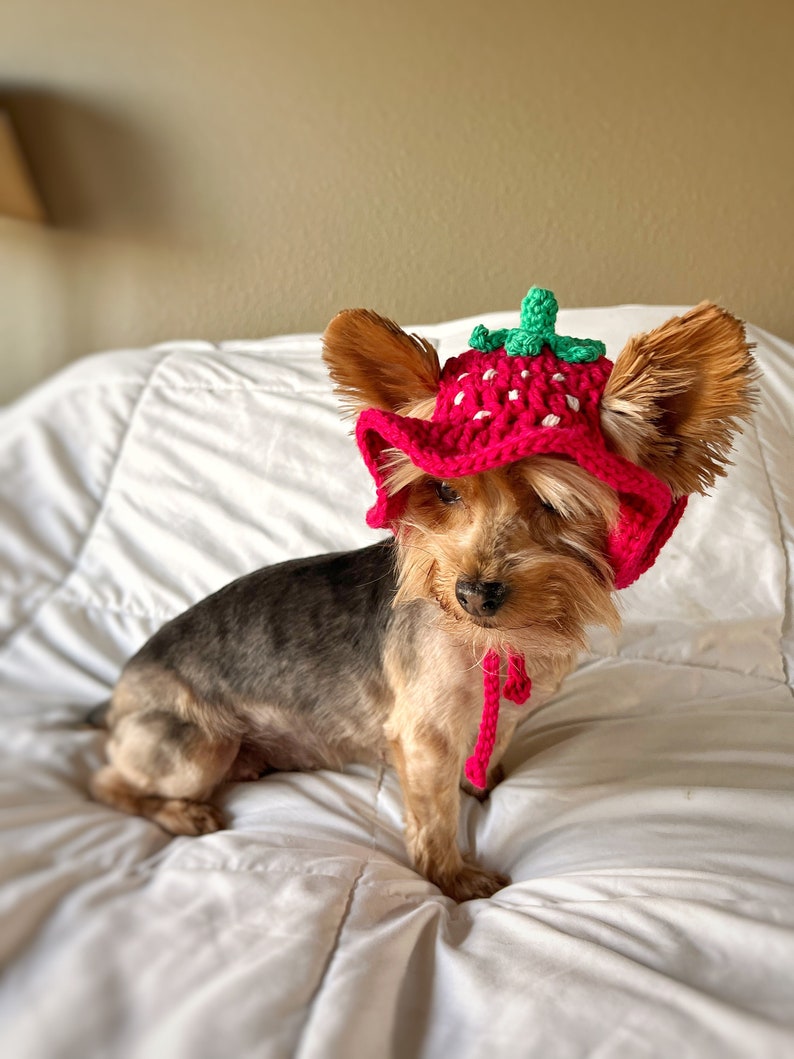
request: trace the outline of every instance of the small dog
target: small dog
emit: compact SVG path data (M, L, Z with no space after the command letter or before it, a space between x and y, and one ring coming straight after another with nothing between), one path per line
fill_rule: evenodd
M500 779L499 760L518 723L552 695L586 643L586 626L620 627L614 593L650 566L681 515L688 494L704 492L725 469L733 435L752 410L755 370L741 322L708 302L627 343L613 369L599 343L555 334L556 303L550 293L533 288L522 305L521 327L509 332L475 328L471 350L441 367L431 345L371 312L355 309L335 316L324 335L324 356L337 390L357 417L357 439L377 485L377 502L367 521L393 530L391 539L359 550L287 562L243 576L163 626L125 666L106 712L108 764L92 777L92 794L114 808L149 818L173 834L199 835L224 827L222 816L208 800L221 782L256 779L270 770L338 769L351 762L394 764L404 796L406 845L417 869L456 902L493 895L508 879L465 858L456 844L461 786L482 798ZM520 704L498 705L501 694Z

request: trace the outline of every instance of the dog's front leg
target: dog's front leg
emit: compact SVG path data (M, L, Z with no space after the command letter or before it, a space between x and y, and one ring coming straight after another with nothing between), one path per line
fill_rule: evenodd
M417 869L448 896L459 902L475 898L487 898L509 883L507 877L464 860L457 843L460 802L459 784L462 761L460 754L442 730L421 722L414 724L401 724L399 731L391 730L390 741L394 763L400 779L405 806L405 823L406 845Z

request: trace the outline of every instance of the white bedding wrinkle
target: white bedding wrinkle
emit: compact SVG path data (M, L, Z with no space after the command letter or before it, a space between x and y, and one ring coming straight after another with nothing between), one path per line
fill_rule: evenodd
M276 774L223 792L230 829L196 839L172 839L145 820L117 814L88 799L87 776L100 764L103 735L80 724L89 708L107 696L122 663L166 620L229 580L268 562L364 545L378 537L364 525L371 487L321 365L319 335L230 343L176 342L86 358L0 413L0 961L0 1050L14 1059L281 1057L308 1059L479 1059L483 1056L716 1059L794 1056L794 635L792 628L794 346L750 327L762 373L759 413L736 449L735 466L703 504L695 499L654 567L622 595L624 630L616 639L600 629L588 655L554 700L529 717L507 755L508 777L484 805L466 798L460 836L483 862L510 873L514 883L490 900L454 905L410 867L402 844L400 789L391 771L354 767L344 773ZM630 334L652 328L671 316L671 307L630 306L561 312L559 331L602 338L614 355ZM463 350L478 318L418 329L447 357ZM516 314L492 314L488 327L515 326Z

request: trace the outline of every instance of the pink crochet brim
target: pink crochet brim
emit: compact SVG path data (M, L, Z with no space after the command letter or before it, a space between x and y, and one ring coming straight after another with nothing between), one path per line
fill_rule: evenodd
M617 589L627 587L651 566L678 523L686 506L686 496L674 502L667 485L650 473L608 449L601 438L595 443L591 425L526 428L478 450L475 446L463 452L446 424L416 419L376 409L366 409L359 417L356 434L360 450L376 484L377 501L367 514L367 523L373 528L394 528L403 511L406 499L404 491L390 496L385 487L384 450L392 448L402 451L424 472L440 479L466 476L507 465L519 459L538 454L555 454L569 457L590 473L615 489L620 499L619 522L607 541Z

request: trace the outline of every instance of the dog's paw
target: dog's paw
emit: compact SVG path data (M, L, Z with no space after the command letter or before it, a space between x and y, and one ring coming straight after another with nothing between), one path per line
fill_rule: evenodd
M509 877L474 864L466 863L453 878L438 881L439 887L445 895L460 903L469 900L481 898L488 898L511 883Z
M195 836L212 833L224 828L224 820L220 811L210 804L195 802L183 799L164 799L156 810L147 815L162 828L171 834Z

